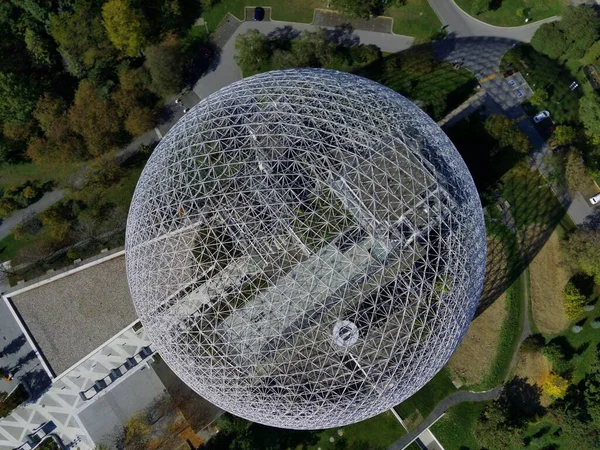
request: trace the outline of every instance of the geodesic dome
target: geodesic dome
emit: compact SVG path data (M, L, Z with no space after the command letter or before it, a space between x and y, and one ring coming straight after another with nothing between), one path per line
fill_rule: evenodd
M127 274L136 310L156 348L175 373L197 393L229 412L263 424L294 429L315 429L339 426L369 418L397 404L416 392L444 366L468 328L483 284L485 260L485 232L481 206L471 176L452 143L427 115L399 94L372 81L348 74L314 68L264 73L236 82L200 102L173 127L154 151L138 182L128 219L126 243Z

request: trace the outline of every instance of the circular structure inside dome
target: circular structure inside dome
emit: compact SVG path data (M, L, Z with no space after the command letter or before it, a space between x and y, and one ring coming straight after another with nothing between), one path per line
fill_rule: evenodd
M461 157L441 129L412 102L380 84L349 74L317 69L298 69L260 74L230 85L200 102L169 131L152 154L138 182L128 219L126 242L127 274L135 308L154 346L174 372L197 393L229 412L263 424L294 429L316 429L340 426L369 418L405 400L429 381L445 364L464 335L473 316L483 284L486 252L483 214L474 183Z

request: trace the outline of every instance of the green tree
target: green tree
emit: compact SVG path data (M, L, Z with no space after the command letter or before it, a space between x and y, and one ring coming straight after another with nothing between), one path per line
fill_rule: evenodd
M596 357L596 362L593 366L591 372L587 374L584 380L584 399L587 412L597 427L600 427L600 368L598 362L598 351Z
M10 121L24 123L30 120L39 95L38 90L32 82L31 78L21 76L11 73L6 73L0 72L0 122Z
M508 422L506 418L506 412L499 402L495 401L490 406L486 407L482 416L475 424L474 431L478 443L483 447L489 450L504 450L508 448L522 448L522 440L520 436L520 430Z
M526 135L525 135L518 129L513 121L504 115L491 115L484 121L484 127L491 137L498 141L501 148L510 148L519 153L525 153L529 151L531 145Z
M600 37L599 31L600 25L596 12L592 9L583 5L581 6L569 6L562 15L562 19L558 23L563 33L567 48L566 51L568 58L581 58L585 53Z
M570 367L570 363L565 354L563 346L558 343L559 342L554 341L543 347L542 352L551 363L554 371L559 374L562 374L568 371Z
M267 37L263 35L257 30L252 29L240 35L236 38L235 45L237 52L235 59L242 72L246 73L258 71L263 65L267 65L272 55L272 49L269 41Z
M490 0L473 0L471 8L471 10L473 14L477 15L481 14L490 10Z
M542 25L535 33L531 40L531 44L534 49L554 59L557 59L567 51L568 46L567 41L559 24L555 22Z
M563 253L567 263L575 270L581 269L585 273L595 278L596 283L600 283L600 231L593 230L585 228L577 228L568 238L563 248Z
M115 105L108 99L102 97L95 86L87 80L82 80L75 94L74 102L68 113L69 121L73 129L83 137L90 153L96 156L104 153L114 148L118 142L118 134L121 130L121 125L118 116L115 112Z
M50 42L40 33L30 28L26 28L24 36L24 41L31 56L36 65L41 66L52 66L52 52Z
M587 302L586 298L575 285L570 281L565 287L564 292L565 306L567 317L571 320L576 320L585 311L583 309Z
M532 105L540 107L545 105L548 101L549 97L547 91L543 89L537 89L529 99L529 101Z
M386 3L382 0L332 0L333 7L340 10L347 15L353 17L370 18L368 17L379 15L383 12Z
M589 93L581 98L579 104L579 116L584 126L587 133L590 137L600 137L600 96L595 93Z
M142 13L131 5L130 0L110 0L102 6L102 15L107 34L114 46L127 56L135 56L148 42L146 35L148 26Z
M580 191L585 189L589 186L590 180L583 162L583 160L580 154L574 150L568 152L565 164L565 180L570 191Z
M558 145L568 145L573 144L577 137L577 132L573 127L566 125L558 125L555 130L554 135L553 133L553 138Z
M73 209L73 201L66 202L62 201L51 206L40 214L40 219L44 226L45 226L49 229L49 233L52 239L58 242L64 241L68 235L75 220L75 215Z
M184 83L183 76L183 68L182 45L180 40L176 35L170 34L160 44L147 49L145 65L149 72L152 82L151 86L153 91L162 96L167 96L179 92Z

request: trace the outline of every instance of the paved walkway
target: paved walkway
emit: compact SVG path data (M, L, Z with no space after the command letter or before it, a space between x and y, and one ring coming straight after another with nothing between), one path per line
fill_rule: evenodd
M87 406L87 402L80 397L79 393L88 389L98 380L105 378L111 370L120 366L129 358L140 352L142 348L150 345L143 328L137 331L129 328L99 349L95 353L62 376L37 400L19 407L9 416L0 420L0 450L12 450L20 446L25 440L27 435L48 422L52 422L55 427L54 432L67 448L77 448L81 450L92 450L94 444L79 420L78 414L81 409ZM129 371L110 385L106 390L111 389L143 366L143 362Z
M13 215L3 220L0 226L0 239L1 239L7 236L11 233L11 229L26 218L40 213L50 206L63 198L64 194L60 189L59 189L45 193L41 199L26 208L16 211Z
M459 391L447 397L440 401L426 419L412 431L402 437L388 448L391 450L402 450L413 441L424 431L430 426L446 411L453 406L463 402L477 402L491 400L497 398L502 390L502 385L489 391L481 392L477 392Z

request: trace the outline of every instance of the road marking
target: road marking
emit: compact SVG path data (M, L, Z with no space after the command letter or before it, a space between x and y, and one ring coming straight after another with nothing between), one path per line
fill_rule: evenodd
M490 81L495 78L498 74L497 73L493 73L480 80L481 85L482 84L486 82Z

